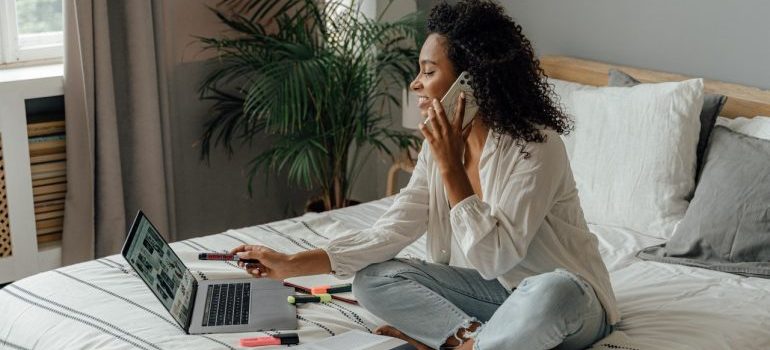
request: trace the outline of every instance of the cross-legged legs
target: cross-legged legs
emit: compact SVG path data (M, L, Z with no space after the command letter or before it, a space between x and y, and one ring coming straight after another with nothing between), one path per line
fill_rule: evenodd
M498 349L582 349L607 335L612 328L606 324L604 311L591 287L578 277L564 270L558 270L524 279L511 295L497 280L486 281L474 270L415 260L396 259L370 266L358 272L354 282L354 294L364 307L408 336L434 349L438 349L448 340L475 324L484 324L475 332L464 332L473 338L473 348L477 350Z
M435 349L443 345L446 339L461 329L469 327L473 321L488 321L510 293L496 280L486 281L474 269L465 269L410 259L396 259L371 265L357 273L353 285L353 290L359 303L392 326L400 330L409 336Z

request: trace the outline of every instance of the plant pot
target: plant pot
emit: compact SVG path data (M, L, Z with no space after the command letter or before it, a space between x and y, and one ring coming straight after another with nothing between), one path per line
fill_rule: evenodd
M307 200L305 207L305 213L311 212L320 213L327 211L324 205L323 198L320 196L314 196ZM350 199L346 199L345 207L356 205L362 203L356 200Z

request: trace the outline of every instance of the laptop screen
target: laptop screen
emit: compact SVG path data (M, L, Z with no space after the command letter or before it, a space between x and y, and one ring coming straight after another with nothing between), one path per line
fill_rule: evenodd
M189 325L192 305L191 300L195 292L195 279L183 263L143 213L140 211L133 223L122 252L124 257L178 323L187 331Z

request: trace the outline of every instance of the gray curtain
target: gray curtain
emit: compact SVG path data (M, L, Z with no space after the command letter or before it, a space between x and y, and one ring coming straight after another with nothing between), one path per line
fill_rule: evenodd
M65 265L119 252L125 238L127 227L138 209L142 209L168 239L174 239L174 212L167 90L167 68L160 1L142 0L121 1L103 0L65 0L65 86L67 165L68 182L65 209L62 258Z

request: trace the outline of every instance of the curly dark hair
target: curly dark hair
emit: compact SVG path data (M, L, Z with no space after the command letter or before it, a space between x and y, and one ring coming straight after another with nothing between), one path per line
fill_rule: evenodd
M521 145L531 142L545 142L545 136L538 129L544 126L566 135L571 129L571 121L552 98L552 91L529 40L523 35L521 27L505 14L502 7L490 1L462 0L453 6L443 2L432 9L427 22L427 30L429 34L435 33L446 38L449 59L457 72L468 71L473 78L471 82L483 122L497 133L510 135Z

